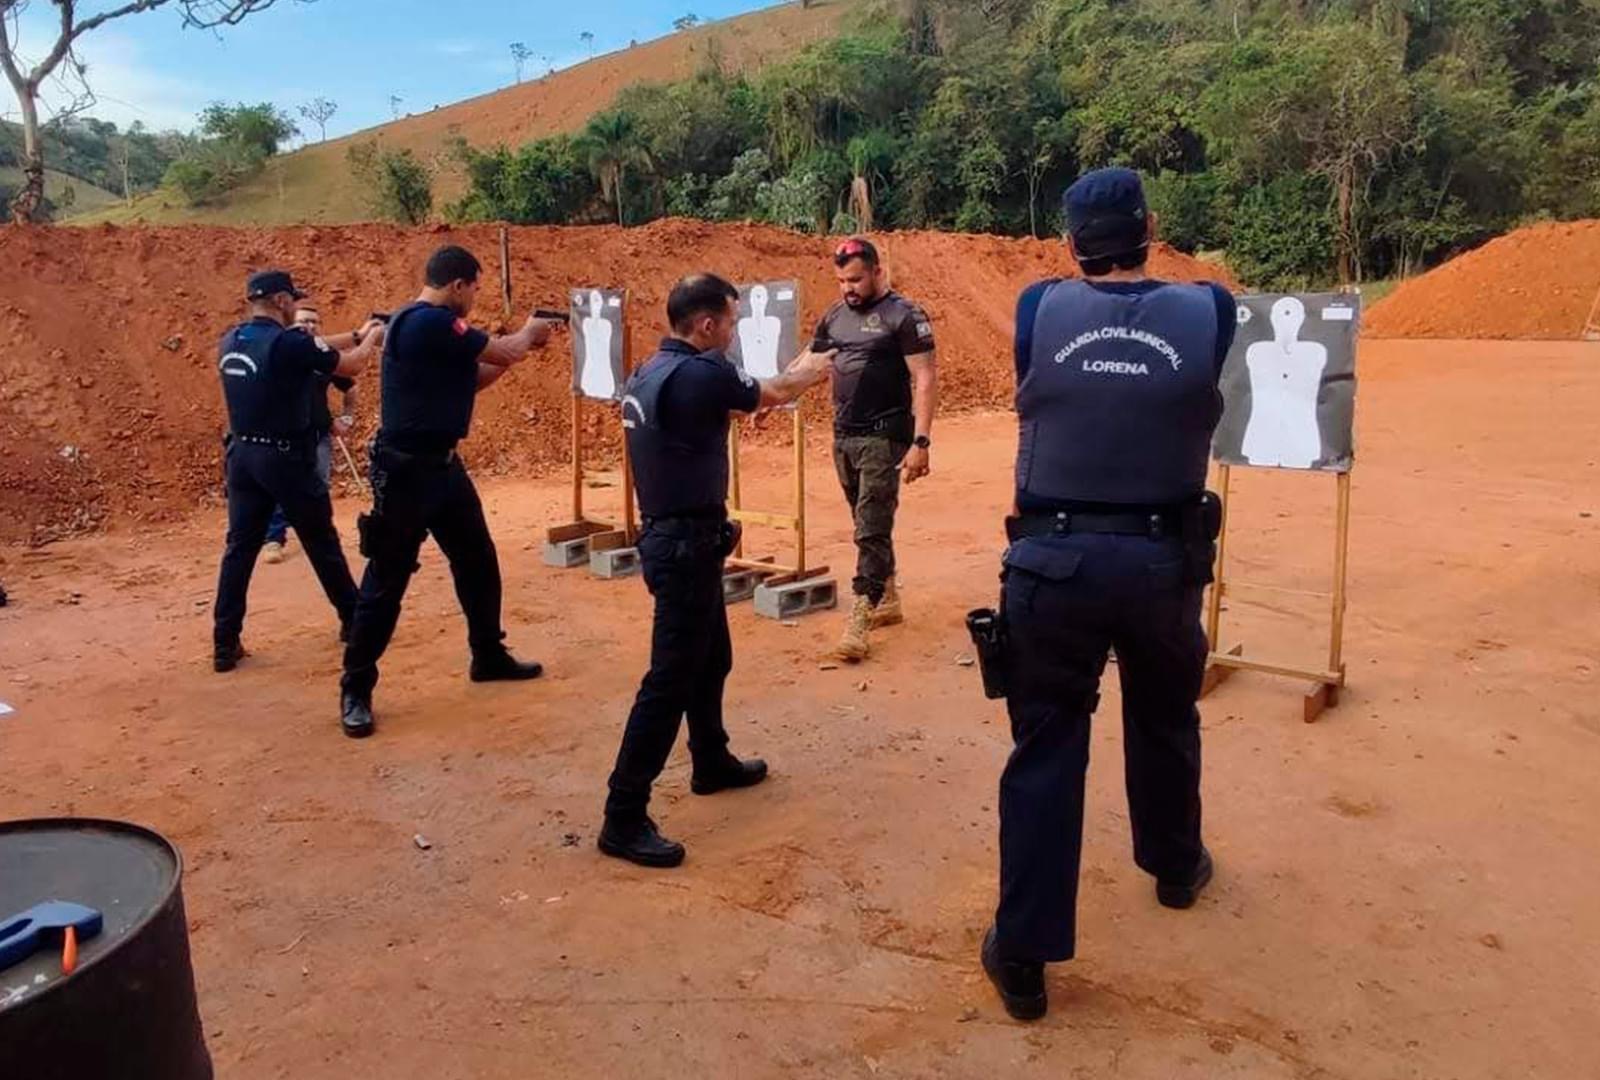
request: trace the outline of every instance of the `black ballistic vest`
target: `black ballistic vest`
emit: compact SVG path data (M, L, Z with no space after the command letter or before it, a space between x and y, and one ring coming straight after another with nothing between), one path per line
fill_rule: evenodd
M719 426L697 431L674 430L661 410L662 394L669 380L684 364L717 363L715 358L668 350L659 353L636 370L626 383L622 400L622 418L641 514L646 517L701 516L725 510L729 484L728 437L729 419L725 412Z
M312 394L319 384L317 373L303 364L275 362L276 345L289 330L269 320L259 319L238 325L225 334L220 345L219 369L231 429L235 434L289 438L298 438L310 432Z
M1146 505L1174 504L1198 495L1204 489L1212 434L1222 412L1215 359L1218 330L1215 300L1206 286L1168 285L1139 294L1101 290L1080 281L1062 281L1048 288L1036 313L1030 364L1015 396L1021 434L1016 466L1017 490L1037 500Z

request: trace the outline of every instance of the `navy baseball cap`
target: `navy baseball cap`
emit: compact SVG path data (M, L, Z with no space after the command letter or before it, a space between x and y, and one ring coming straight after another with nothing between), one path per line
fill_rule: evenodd
M288 293L296 300L305 298L308 294L296 289L290 273L278 270L270 270L251 274L247 282L247 299L258 300L280 293Z
M1146 246L1148 235L1148 208L1142 182L1138 173L1128 168L1112 167L1092 171L1081 176L1067 191L1064 197L1064 209L1068 232L1081 259L1104 258L1131 253Z

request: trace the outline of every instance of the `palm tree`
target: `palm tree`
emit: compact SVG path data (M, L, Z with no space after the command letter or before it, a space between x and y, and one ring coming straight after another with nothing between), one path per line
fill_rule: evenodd
M648 170L653 164L635 117L625 110L618 109L598 114L591 120L577 140L577 148L600 183L603 198L615 204L619 226L624 224L624 187L627 169L635 167Z

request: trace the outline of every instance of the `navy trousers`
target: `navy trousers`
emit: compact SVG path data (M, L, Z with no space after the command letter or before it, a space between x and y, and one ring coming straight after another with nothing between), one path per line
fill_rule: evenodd
M1090 725L1109 648L1115 647L1122 686L1126 783L1136 864L1158 879L1186 881L1198 866L1201 850L1199 694L1208 649L1200 618L1202 585L1186 581L1182 542L1131 536L1076 534L1018 541L1006 552L1001 603L1009 633L1009 714L1015 746L1000 783L1001 877L996 929L1001 954L1015 960L1053 962L1073 957Z
M224 451L229 524L224 555L221 563L214 616L215 644L228 645L239 640L246 612L248 588L274 507L281 506L300 541L325 593L344 624L351 620L356 606L356 589L335 527L328 486L318 472L312 444L287 449L232 440Z
M685 716L689 727L689 748L696 767L721 765L728 741L722 714L723 687L732 667L732 650L722 586L726 538L720 521L680 522L646 525L638 544L645 581L655 601L650 664L629 716L609 786L606 818L629 823L645 816L652 785L665 766Z

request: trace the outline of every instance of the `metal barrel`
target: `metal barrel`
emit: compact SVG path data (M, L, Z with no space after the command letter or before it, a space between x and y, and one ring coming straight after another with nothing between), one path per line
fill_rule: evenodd
M0 823L0 923L45 901L65 901L94 908L104 916L101 932L80 942L75 969L64 974L59 934L46 947L0 972L0 1076L38 1080L211 1080L213 1071L198 1012L181 883L182 859L175 846L151 830L118 822L87 819L41 819Z

